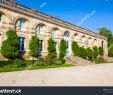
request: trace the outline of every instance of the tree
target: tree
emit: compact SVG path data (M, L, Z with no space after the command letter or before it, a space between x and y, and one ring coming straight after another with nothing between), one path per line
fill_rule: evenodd
M103 48L101 47L99 47L99 53L102 57L103 55Z
M108 46L109 48L112 43L113 45L113 38L112 31L108 29L105 28L107 27L101 27L103 28L99 28L99 33L102 37L103 36L107 37L108 41Z
M97 58L99 54L99 48L96 46L93 47L94 54L94 58Z
M80 52L79 50L80 54L79 56L85 59L86 59L87 55L86 50L84 47L80 47Z
M59 53L60 59L64 60L63 59L66 53L67 47L67 46L66 42L63 38L60 43L60 55Z
M79 47L77 43L78 42L73 41L72 43L72 47L73 55L75 56L79 56L79 51L80 53L79 48Z
M113 45L110 49L109 47L109 56L112 57L113 57Z
M91 48L87 48L87 55L89 59L93 59L94 55L94 53L92 49Z
M38 57L39 55L39 50L38 43L39 45L39 40L37 36L37 35L33 36L32 37L29 44L29 51L30 49L29 55L33 57Z
M110 52L113 46L113 38L112 31L108 29L105 28L107 27L101 27L103 28L99 28L99 33L102 37L103 36L107 37L108 41L107 40L108 44L108 48L110 48L108 51L108 55L112 56L110 55L112 55L111 52ZM110 51L109 52L109 50L110 50Z
M47 57L50 58L55 58L56 56L56 43L51 37L48 41L48 53Z
M14 59L18 58L19 54L18 47L19 42L18 44L18 37L15 30L11 29L9 29L6 34L7 38L3 43L1 47L1 52L3 56L9 59Z

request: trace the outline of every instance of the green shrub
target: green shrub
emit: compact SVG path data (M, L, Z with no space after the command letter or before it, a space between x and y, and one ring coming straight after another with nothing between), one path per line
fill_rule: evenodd
M56 59L54 59L52 64L61 65L65 63L64 60Z
M48 56L47 54L48 58L55 58L56 56L56 43L51 37L48 41L48 49L47 47L48 51Z
M108 53L110 57L113 57L113 46L109 48L109 52Z
M93 59L94 55L94 53L92 49L91 48L87 48L87 52L85 53L87 53L87 57L90 59Z
M29 47L29 51L30 49L29 55L33 57L38 57L39 55L39 50L38 43L39 45L39 40L36 34L34 37L33 35L30 41Z
M27 62L26 61L18 60L18 59L14 61L12 65L12 67L18 68L27 66Z
M79 56L85 59L86 59L87 55L86 49L84 47L80 47L80 55Z
M73 55L75 56L79 56L80 54L79 47L77 43L78 42L73 41L72 43L72 47Z
M66 42L63 38L60 43L60 50L59 48L60 51L59 56L61 60L63 60L66 53L67 47L67 46Z
M18 58L19 54L18 47L18 37L16 33L17 32L11 29L9 29L6 34L7 38L2 44L1 48L1 52L3 56L9 59L14 59Z
M94 46L93 49L94 53L92 54L94 54L94 58L96 58L96 60L99 54L99 50L97 46Z
M0 61L0 68L2 68L9 65L12 65L13 61L14 60L11 60L7 61Z
M103 53L103 48L101 47L99 47L99 53L102 57Z

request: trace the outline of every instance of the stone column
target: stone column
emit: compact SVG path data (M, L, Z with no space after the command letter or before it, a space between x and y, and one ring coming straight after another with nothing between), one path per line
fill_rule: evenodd
M108 56L108 51L107 40L105 40L103 44L103 51L104 57Z

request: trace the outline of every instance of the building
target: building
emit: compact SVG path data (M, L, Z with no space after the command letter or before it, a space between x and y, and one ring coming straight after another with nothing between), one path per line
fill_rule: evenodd
M25 56L30 56L28 55L29 49L29 42L32 36L36 34L38 34L38 36L40 40L39 45L40 51L40 55L42 56L46 56L47 54L47 46L49 38L53 37L52 38L56 41L57 55L59 52L59 47L61 39L65 39L67 41L68 47L66 55L68 56L72 56L71 43L73 40L79 42L77 43L81 46L88 47L96 46L101 47L104 49L104 56L107 56L108 54L107 44L107 40L106 38L99 35L98 34L83 28L72 24L56 18L45 14L17 3L11 0L0 0L0 45L1 47L2 43L6 38L6 31L10 28L11 28L15 29L18 35L19 39L19 51L21 52L25 52Z

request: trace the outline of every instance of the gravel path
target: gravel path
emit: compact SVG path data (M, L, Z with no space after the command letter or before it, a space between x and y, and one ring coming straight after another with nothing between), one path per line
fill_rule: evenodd
M69 67L59 68L47 69L33 70L13 72L4 73L0 73L0 86L113 86L113 64L101 64L97 65L93 64L95 65L83 66L79 66Z

